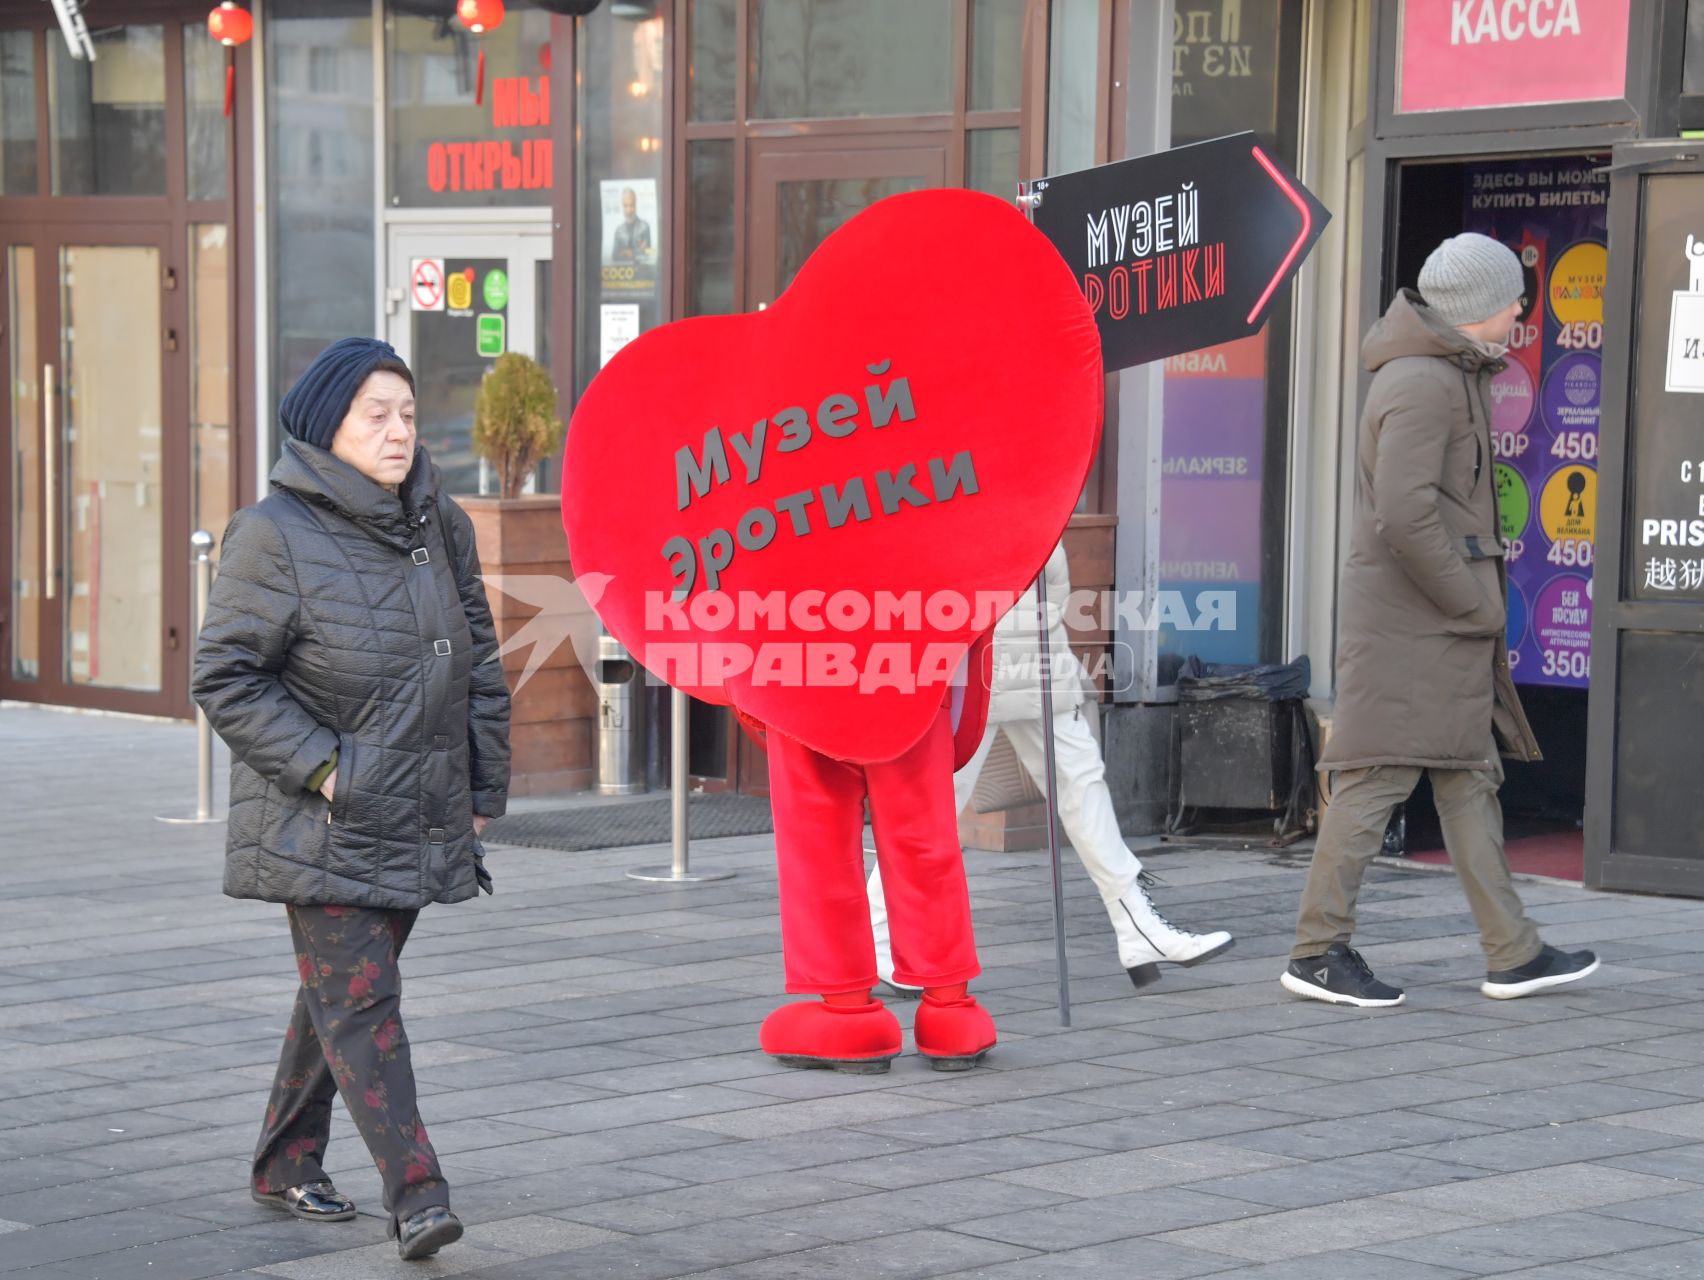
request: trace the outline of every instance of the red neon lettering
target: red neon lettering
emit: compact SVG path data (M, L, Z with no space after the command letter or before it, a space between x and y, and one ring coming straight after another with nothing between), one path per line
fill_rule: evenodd
M1128 316L1130 296L1128 268L1121 264L1113 268L1109 274L1107 286L1109 316L1115 320L1120 320Z
M523 79L506 78L493 81L492 112L493 125L497 128L509 128L518 127L520 123L519 97L524 83Z
M1083 290L1085 298L1091 309L1091 314L1098 314L1104 298L1104 287L1100 278L1090 272L1083 277Z
M1202 300L1202 292L1196 276L1196 269L1200 254L1199 249L1189 249L1182 252L1182 282L1184 303L1196 302Z
M1131 270L1136 286L1136 308L1138 314L1146 314L1148 307L1148 275L1152 267L1152 259L1143 259L1133 264Z
M1176 306L1178 298L1177 264L1175 255L1168 254L1157 259L1156 268L1157 310Z
M1204 251L1204 274L1205 278L1204 291L1206 297L1210 298L1224 296L1226 291L1225 264L1225 244L1221 242L1206 247Z
M429 189L434 192L442 192L445 188L447 181L448 166L443 143L432 143L428 149L428 179Z
M496 189L499 184L503 162L504 144L496 141L487 141L479 145L482 152L482 166L485 176L485 190Z

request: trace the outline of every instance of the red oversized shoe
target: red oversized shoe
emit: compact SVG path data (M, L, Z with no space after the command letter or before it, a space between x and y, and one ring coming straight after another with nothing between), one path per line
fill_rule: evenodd
M918 1008L914 1024L914 1036L919 1053L927 1059L936 1071L963 1071L977 1065L996 1043L996 1030L992 1018L974 997L966 995L955 998L941 998L925 990Z
M855 1074L883 1074L903 1048L901 1025L881 1001L873 998L863 1005L829 1004L819 1000L794 1002L779 1007L766 1018L759 1033L762 1050L784 1065L799 1068L824 1068Z

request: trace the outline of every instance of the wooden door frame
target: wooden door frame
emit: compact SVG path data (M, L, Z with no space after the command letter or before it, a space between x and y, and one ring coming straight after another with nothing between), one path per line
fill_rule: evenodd
M826 135L778 138L755 138L748 141L747 245L745 290L749 305L768 306L781 291L773 270L780 235L773 201L764 198L766 185L778 188L781 182L922 176L925 186L942 186L950 165L952 135L941 130L908 134ZM928 181L938 175L943 181Z

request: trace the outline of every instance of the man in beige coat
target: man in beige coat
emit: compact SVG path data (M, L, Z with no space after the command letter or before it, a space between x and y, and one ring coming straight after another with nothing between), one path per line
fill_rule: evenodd
M1476 919L1489 970L1481 991L1493 998L1512 998L1584 977L1599 964L1592 952L1565 953L1543 944L1512 886L1503 849L1500 753L1529 762L1541 758L1511 678L1506 649L1506 579L1493 468L1488 382L1503 367L1504 341L1522 305L1523 271L1516 255L1494 239L1469 233L1442 242L1419 273L1419 293L1404 289L1363 342L1363 362L1374 375L1358 432L1355 508L1351 549L1341 580L1336 701L1331 730L1320 764L1333 783L1298 916L1296 941L1280 983L1297 996L1359 1007L1400 1005L1404 992L1377 979L1350 943L1359 887L1394 810L1429 771L1447 850Z

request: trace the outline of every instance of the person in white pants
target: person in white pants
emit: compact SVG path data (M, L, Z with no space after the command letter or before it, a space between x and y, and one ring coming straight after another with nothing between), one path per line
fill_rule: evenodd
M1063 622L1070 586L1063 545L1055 549L1046 566L1055 754L1059 818L1072 845L1105 904L1116 936L1120 961L1138 989L1158 979L1160 962L1189 967L1226 952L1235 942L1225 930L1199 934L1177 929L1164 918L1147 894L1141 862L1125 843L1106 782L1103 757L1083 711L1086 674L1070 648ZM1045 742L1042 736L1036 595L1033 586L1001 620L994 632L993 681L987 730L974 756L954 776L955 801L960 812L969 801L998 731L1007 734L1019 761L1038 785L1045 787ZM869 874L868 893L876 946L878 977L896 988L879 867Z

